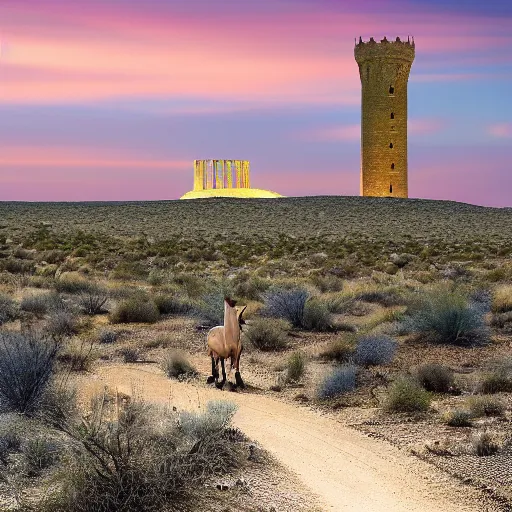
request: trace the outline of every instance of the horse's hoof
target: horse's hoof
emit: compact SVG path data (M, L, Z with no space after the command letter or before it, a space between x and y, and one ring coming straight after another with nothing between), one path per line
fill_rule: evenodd
M214 376L209 376L206 381L207 384L212 384L215 380Z
M243 381L239 372L236 372L235 374L235 378L236 384L237 386L243 389L245 388L245 385Z
M222 390L224 386L224 383L216 383L215 385L217 389Z

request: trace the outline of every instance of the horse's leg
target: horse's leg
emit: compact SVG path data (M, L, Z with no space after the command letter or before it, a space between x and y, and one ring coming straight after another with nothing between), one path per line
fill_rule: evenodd
M215 360L214 356L212 354L211 358L212 370L212 375L207 378L207 383L209 384L213 383L217 378L218 380L218 371L216 367Z
M240 358L243 348L240 348L240 350L236 358L235 373L235 378L236 384L238 387L245 388L245 385L241 377L240 372L239 365L240 367Z
M216 382L216 386L218 389L222 389L225 384L226 380L226 375L224 358L220 357L222 372L223 379L221 382L221 383Z

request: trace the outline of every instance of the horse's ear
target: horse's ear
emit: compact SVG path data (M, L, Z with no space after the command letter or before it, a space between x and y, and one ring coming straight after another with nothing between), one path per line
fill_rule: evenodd
M233 300L226 296L225 295L225 300L230 307L234 308L236 304L236 301Z

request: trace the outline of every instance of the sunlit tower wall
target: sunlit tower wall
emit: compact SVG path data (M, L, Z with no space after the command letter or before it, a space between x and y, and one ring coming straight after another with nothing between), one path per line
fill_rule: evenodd
M194 191L226 189L250 188L250 165L249 161L243 160L194 160Z
M402 41L397 37L395 41L389 41L385 38L378 43L371 37L368 43L361 40L355 45L354 55L358 65L362 88L361 131L361 195L382 197L386 196L408 198L407 127L407 89L410 70L415 57L415 40Z

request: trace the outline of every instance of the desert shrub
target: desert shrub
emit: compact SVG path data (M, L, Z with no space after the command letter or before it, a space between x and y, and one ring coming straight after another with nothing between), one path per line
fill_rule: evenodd
M491 396L472 396L467 399L467 406L473 417L479 418L477 417L503 416L506 409L503 402Z
M30 335L14 333L0 332L0 411L11 411L26 414L31 414L37 410L44 392L48 386L54 369L54 365L58 351L58 345L54 342L40 339Z
M403 376L396 379L392 384L388 392L388 395L384 407L388 412L419 412L428 410L431 400L431 394L424 389L413 379L407 376Z
M35 263L32 261L18 259L10 257L5 259L0 259L0 271L3 270L11 273L12 274L33 274L35 267Z
M7 322L14 320L19 317L19 310L17 305L12 299L7 296L0 294L0 325Z
M331 276L326 276L315 274L310 279L311 283L322 293L333 292L338 292L342 291L344 284L343 280L337 276L329 275Z
M135 400L117 409L115 401L103 395L95 399L90 416L79 425L63 428L74 442L74 453L66 459L66 471L60 474L61 481L44 505L53 512L124 511L150 512L172 508L189 509L184 503L193 501L193 492L214 475L217 477L240 465L241 453L228 431L234 409L209 403L204 414L181 413L178 427L173 413L159 410Z
M432 294L422 301L420 305L406 321L410 331L431 342L451 344L463 346L471 346L486 343L489 339L489 334L484 322L484 313L479 307L469 303L467 299L460 295L453 293Z
M397 342L393 339L384 335L368 335L360 338L357 342L354 353L354 359L356 363L365 366L369 366L387 364L393 360L397 347Z
M201 297L206 291L206 284L204 279L197 276L187 273L180 273L182 274L177 274L172 277L172 282L179 286L182 289L184 289L188 297L195 299Z
M95 284L81 277L73 275L65 275L55 280L55 290L60 293L77 294L84 293L88 293L95 288Z
M119 354L122 356L125 363L134 363L140 360L140 354L138 350L134 348L128 347L126 347L119 350Z
M503 285L495 288L494 295L492 301L492 311L495 313L504 313L512 311L512 285Z
M512 392L512 372L501 369L495 369L495 370L485 375L480 382L479 387L480 392L487 394L492 394L502 392Z
M244 333L247 338L255 348L264 351L276 351L285 349L287 344L287 329L289 328L289 324L283 320L279 319L271 319L257 318L252 320L248 328Z
M329 311L334 314L345 314L349 313L355 302L355 297L351 294L342 293L338 293L325 297L323 300Z
M66 307L64 302L59 294L55 292L49 292L45 293L41 293L36 295L30 295L23 297L20 306L21 310L32 313L38 316L44 315L52 311L64 310Z
M207 326L212 326L223 325L224 321L224 294L221 290L216 292L210 293L203 296L195 308L195 314L202 323Z
M471 445L473 450L476 455L481 456L488 456L496 454L499 451L500 447L495 437L492 433L486 431L474 435L471 441Z
M166 374L170 378L175 378L179 377L183 375L194 375L196 372L195 368L192 365L187 359L184 354L176 350L172 350L167 353L164 357L161 363L161 367Z
M118 338L118 333L114 331L106 330L102 330L99 334L98 340L100 344L111 344L115 342Z
M309 297L307 290L300 288L295 288L289 289L285 288L273 287L268 290L263 296L265 306L262 312L267 316L288 320L294 327L300 328L304 326L304 312L307 301Z
M110 321L115 324L124 323L154 323L158 321L160 314L154 302L148 300L143 297L136 296L117 304L111 313L110 317Z
M78 299L78 303L83 313L90 315L95 315L107 313L106 306L109 296L107 289L97 285L93 285L86 291L81 293Z
M45 326L45 331L50 337L61 338L67 336L72 336L78 332L78 320L70 311L57 311L52 313L48 319Z
M490 322L490 326L502 329L506 328L510 324L512 324L512 311L508 311L510 312L494 314L493 314Z
M326 304L317 300L308 300L305 305L303 315L303 327L308 330L323 332L329 331L333 329L333 323L332 316Z
M71 371L82 372L89 370L94 359L93 348L93 343L82 340L80 341L76 340L69 343L63 348L60 351L58 357L58 361L62 364L68 367Z
M268 290L271 285L271 281L246 272L241 272L234 277L233 282L234 292L236 296L256 301L260 300L262 294Z
M490 291L486 289L482 288L478 288L472 292L469 296L469 302L478 309L487 314L491 309L492 305L492 295Z
M451 411L445 415L444 419L445 423L449 426L456 427L468 427L472 425L471 416L471 412L464 410L457 409Z
M161 314L167 314L184 315L190 313L193 309L193 305L190 301L176 296L170 295L158 295L153 299L158 309Z
M385 307L395 306L403 303L403 299L401 297L399 293L396 289L389 289L385 290L370 290L361 292L355 295L354 299L366 302L379 304Z
M179 419L180 429L189 437L199 439L204 439L218 434L224 429L228 428L234 415L238 408L236 404L226 401L217 400L213 401L209 401L204 412L200 413L185 411L181 412Z
M454 377L453 372L448 367L435 363L428 363L418 367L416 370L416 376L421 386L428 391L440 393L447 393L453 388L454 382Z
M39 289L50 289L54 288L54 279L51 277L40 275L34 275L29 278L28 286Z
M302 352L298 351L291 354L287 362L286 371L286 379L288 382L292 381L297 382L301 379L304 374L306 366L306 357Z
M4 426L0 431L0 468L2 464L7 464L9 455L20 451L22 443L22 440L15 428L12 428L12 424L8 419L5 423L8 425Z
M58 460L58 447L55 442L49 441L41 437L37 437L32 439L29 439L23 444L22 449L23 460L26 472L28 476L35 476L39 475L41 471L53 465Z
M340 395L355 389L356 385L356 381L357 367L351 364L346 364L334 370L324 378L317 390L317 395L320 400L334 398Z
M121 261L112 272L110 276L114 279L125 280L130 280L143 279L147 278L149 273L141 261Z
M355 347L353 339L340 338L332 342L325 350L320 353L320 358L325 360L332 361L336 361L342 363L347 362L353 358Z

